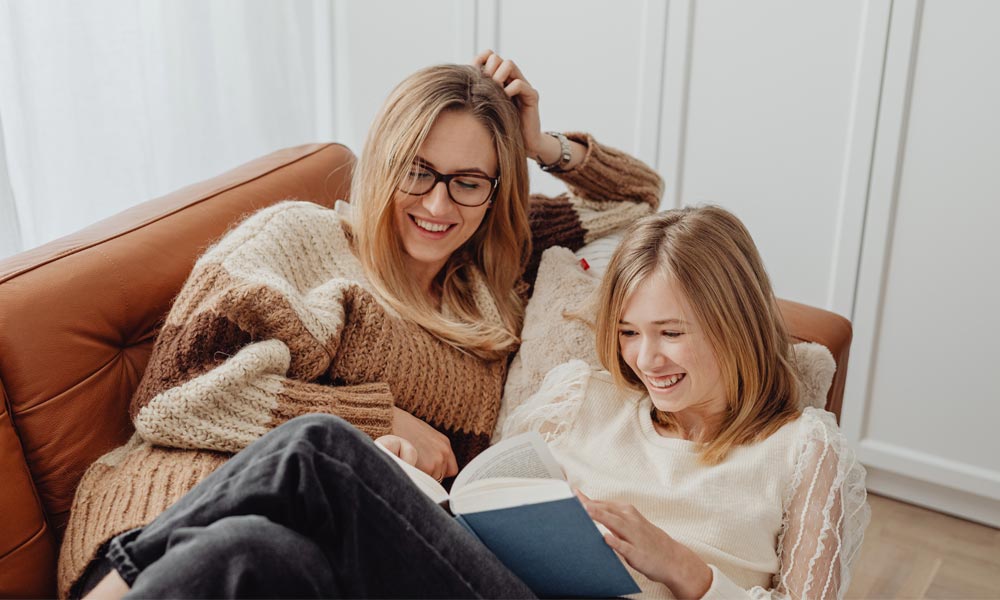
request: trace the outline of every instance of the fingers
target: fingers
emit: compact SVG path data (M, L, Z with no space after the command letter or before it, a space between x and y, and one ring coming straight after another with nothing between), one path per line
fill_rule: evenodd
M474 57L473 64L480 67L484 75L491 78L505 88L514 81L519 80L527 82L523 74L515 62L509 59L505 59L491 50L487 50Z
M487 60L490 56L494 54L493 49L487 49L482 51L473 58L472 65L482 68L485 64Z
M506 86L504 90L507 95L512 98L519 97L525 106L534 106L538 104L539 94L532 86L522 79L516 79Z
M393 431L396 436L402 438L414 448L417 458L415 466L440 481L447 476L458 474L457 462L448 437L420 419L398 408L394 408L393 419ZM401 446L399 456L405 460Z
M419 454L416 448L411 443L404 439L400 438L400 446L399 450L396 454L405 462L411 465L416 466L419 458Z
M629 538L627 528L628 523L623 515L606 506L598 504L593 504L586 507L589 516L594 520L602 524L618 537Z
M646 520L633 505L592 500L588 498L584 502L584 506L591 518L606 527L616 536L625 541L632 540L636 531L640 531Z
M457 463L457 460L449 445L448 459L447 470L445 476L448 477L454 476L458 474L459 470Z
M389 434L380 437L375 440L375 443L381 445L408 464L416 466L419 455L417 450L414 445L407 440L398 436Z
M444 478L456 475L458 472L457 460L451 447L450 442L446 436L442 435L432 442L427 462L424 470L437 480L441 482ZM424 458L424 453L421 451L421 458Z
M400 453L401 442L404 441L400 437L393 435L384 435L374 440L376 444L380 445L391 451L398 456Z

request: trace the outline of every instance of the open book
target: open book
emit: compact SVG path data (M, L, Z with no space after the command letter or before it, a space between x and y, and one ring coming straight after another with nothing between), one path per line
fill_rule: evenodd
M437 504L448 502L452 514L540 597L611 597L640 592L638 587L612 549L604 542L602 534L573 493L554 457L539 433L529 432L505 440L487 449L465 466L455 479L450 494L434 479L383 448L423 492Z

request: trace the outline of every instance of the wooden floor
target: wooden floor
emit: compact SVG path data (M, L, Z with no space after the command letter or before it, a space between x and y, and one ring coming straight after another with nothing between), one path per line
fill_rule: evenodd
M1000 530L875 495L868 494L873 516L859 557L853 569L853 579L848 594L848 598L897 598L1000 599Z

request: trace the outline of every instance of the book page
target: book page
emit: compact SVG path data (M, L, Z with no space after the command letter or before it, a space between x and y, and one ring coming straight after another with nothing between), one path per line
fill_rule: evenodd
M565 480L549 478L503 478L480 479L474 482L470 482L460 490L453 490L450 502L450 509L455 515L502 509L557 500L576 499L569 485Z
M528 432L507 439L487 449L474 459L459 473L452 487L453 492L474 481L490 478L524 478L565 479L562 470L543 438L536 432Z
M393 459L416 486L436 504L442 504L449 499L449 495L442 485L433 478L416 467L406 462L387 448L377 443L375 445Z

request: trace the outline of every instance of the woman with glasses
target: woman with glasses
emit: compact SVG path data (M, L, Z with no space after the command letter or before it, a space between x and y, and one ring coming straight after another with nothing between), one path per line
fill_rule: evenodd
M283 202L252 215L200 258L166 319L130 408L137 433L126 445L99 459L81 479L59 559L60 595L119 596L130 588L136 596L423 596L450 597L531 595L521 582L439 508L425 499L370 441L378 437L400 454L411 446L417 451L416 467L443 481L486 447L495 426L508 359L518 344L521 321L542 250L557 243L574 249L657 208L662 182L646 165L583 134L544 133L539 120L539 96L514 63L487 50L469 66L431 66L405 79L390 95L370 131L353 176L351 202L334 210L303 202ZM554 198L528 195L528 157L564 181L571 192Z

